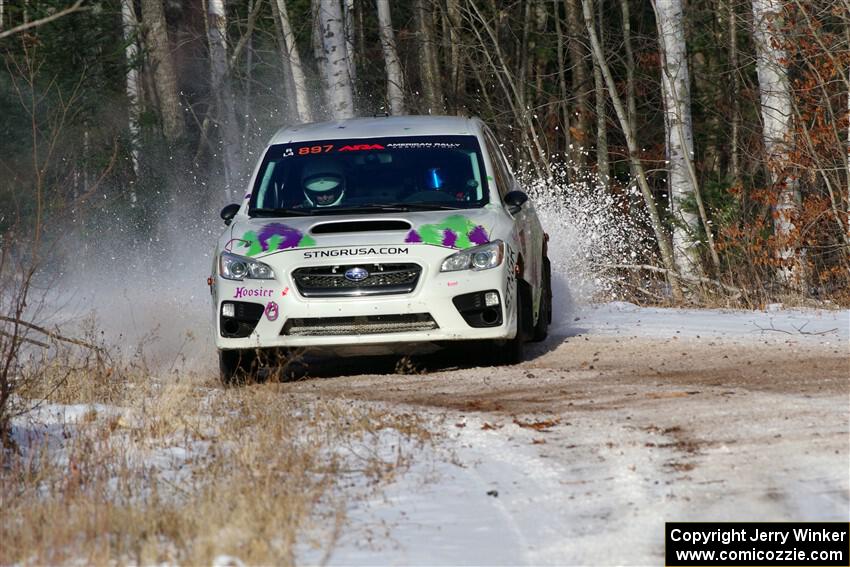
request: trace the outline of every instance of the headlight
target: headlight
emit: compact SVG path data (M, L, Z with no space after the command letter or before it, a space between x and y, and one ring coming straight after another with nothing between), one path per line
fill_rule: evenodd
M445 259L442 264L441 268L441 272L446 272L470 269L477 271L494 268L502 264L504 253L504 244L500 239L486 244L474 247L457 253Z
M223 278L232 280L255 279L274 279L275 275L271 267L264 263L228 252L222 252L219 258L219 273Z

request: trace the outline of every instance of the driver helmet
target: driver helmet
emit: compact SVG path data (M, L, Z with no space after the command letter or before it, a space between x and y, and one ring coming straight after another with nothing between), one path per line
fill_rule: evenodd
M328 207L338 205L342 199L345 192L345 177L341 166L336 162L329 159L312 158L304 165L301 176L301 185L306 199L312 207Z

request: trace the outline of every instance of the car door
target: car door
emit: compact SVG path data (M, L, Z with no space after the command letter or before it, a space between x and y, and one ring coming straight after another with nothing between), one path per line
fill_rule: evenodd
M521 277L532 286L532 294L533 312L538 313L542 284L543 230L530 199L514 217L515 228L520 244L521 254L524 262ZM524 190L517 181L509 166L505 157L496 141L495 137L489 129L484 130L485 141L493 166L500 198L504 199L507 193L514 190Z

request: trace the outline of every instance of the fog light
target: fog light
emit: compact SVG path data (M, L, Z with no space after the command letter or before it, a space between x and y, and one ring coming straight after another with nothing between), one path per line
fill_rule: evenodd
M493 291L485 292L484 300L485 298L485 305L489 307L492 306L499 305L499 297L497 292Z
M231 303L223 303L221 312L223 317L235 317L235 304Z

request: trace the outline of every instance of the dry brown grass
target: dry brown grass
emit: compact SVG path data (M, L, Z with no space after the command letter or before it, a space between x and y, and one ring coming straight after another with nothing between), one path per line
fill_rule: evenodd
M297 544L331 551L343 524L345 504L351 494L341 488L341 480L371 490L406 468L410 448L429 439L420 419L413 414L393 414L344 401L295 398L277 383L222 390L210 377L160 382L137 370L104 366L69 375L49 396L50 403L108 405L78 407L75 418L66 423L37 416L28 428L20 418L15 429L19 447L3 457L0 485L0 564L115 563L152 563L209 564L219 555L232 555L249 564L294 564ZM385 435L401 441L388 451Z

